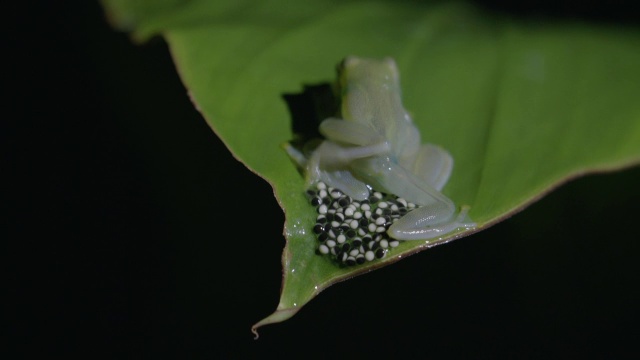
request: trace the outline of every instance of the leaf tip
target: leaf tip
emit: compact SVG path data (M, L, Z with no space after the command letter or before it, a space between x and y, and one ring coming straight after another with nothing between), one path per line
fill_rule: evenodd
M251 327L251 331L254 335L254 340L258 340L259 336L257 329L263 326L280 322L284 321L290 318L298 312L299 308L287 308L281 309L279 308L273 313L267 317L261 320L255 324Z

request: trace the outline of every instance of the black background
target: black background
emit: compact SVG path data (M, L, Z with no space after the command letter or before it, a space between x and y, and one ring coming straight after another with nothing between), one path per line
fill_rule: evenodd
M638 168L605 175L595 175L572 181L515 216L483 232L416 255L388 267L330 287L287 322L261 328L261 339L253 341L250 326L276 309L280 289L283 215L268 184L237 162L194 109L178 77L165 43L160 38L135 46L127 36L110 28L98 3L87 1L26 3L5 9L3 86L6 91L2 125L2 231L4 262L3 327L11 346L3 349L13 359L39 354L47 357L122 358L255 358L270 355L292 358L329 356L339 358L371 355L438 358L632 358L638 354L640 248L637 228L640 175ZM489 7L521 16L567 17L637 27L637 18L630 7L610 2L585 3L577 8L567 1L510 5L492 1ZM229 228L231 236L223 235L219 228Z

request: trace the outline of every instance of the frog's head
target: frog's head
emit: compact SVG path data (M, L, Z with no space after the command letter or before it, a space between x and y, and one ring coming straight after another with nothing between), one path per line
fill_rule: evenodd
M338 76L341 88L345 88L350 84L356 83L361 84L375 84L379 85L390 84L397 84L399 81L399 72L394 58L387 57L380 60L357 57L358 56L347 56L338 66Z

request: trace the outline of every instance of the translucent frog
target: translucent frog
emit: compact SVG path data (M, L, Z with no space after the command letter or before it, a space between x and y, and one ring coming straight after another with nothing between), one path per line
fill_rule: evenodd
M450 177L453 165L453 158L447 151L436 145L421 143L420 133L402 104L398 70L395 61L390 58L380 60L351 57L346 58L338 67L338 77L341 100L341 118L328 118L321 122L318 130L325 138L307 159L290 147L286 150L306 171L306 180L308 187L320 181L334 188L339 189L354 199L360 201L368 198L372 189L396 195L420 206L397 220L388 230L389 236L401 240L421 240L440 237L459 228L468 229L476 226L467 216L468 207L464 206L459 212L452 201L440 192Z

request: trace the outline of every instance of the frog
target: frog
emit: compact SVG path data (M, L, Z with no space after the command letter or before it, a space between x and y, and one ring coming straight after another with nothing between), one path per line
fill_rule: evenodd
M386 232L390 237L400 240L427 240L445 235L459 229L472 229L477 225L468 217L469 205L464 205L459 211L452 200L440 192L449 180L453 168L454 160L450 153L440 146L428 143L422 144L420 132L402 102L399 69L392 57L377 59L354 56L346 56L337 67L337 89L341 101L339 117L328 117L319 124L319 132L324 138L308 157L303 156L290 147L286 151L304 168L306 185L310 187L319 182L339 190L357 201L367 200L373 190L395 195L417 205L415 209L395 221Z

